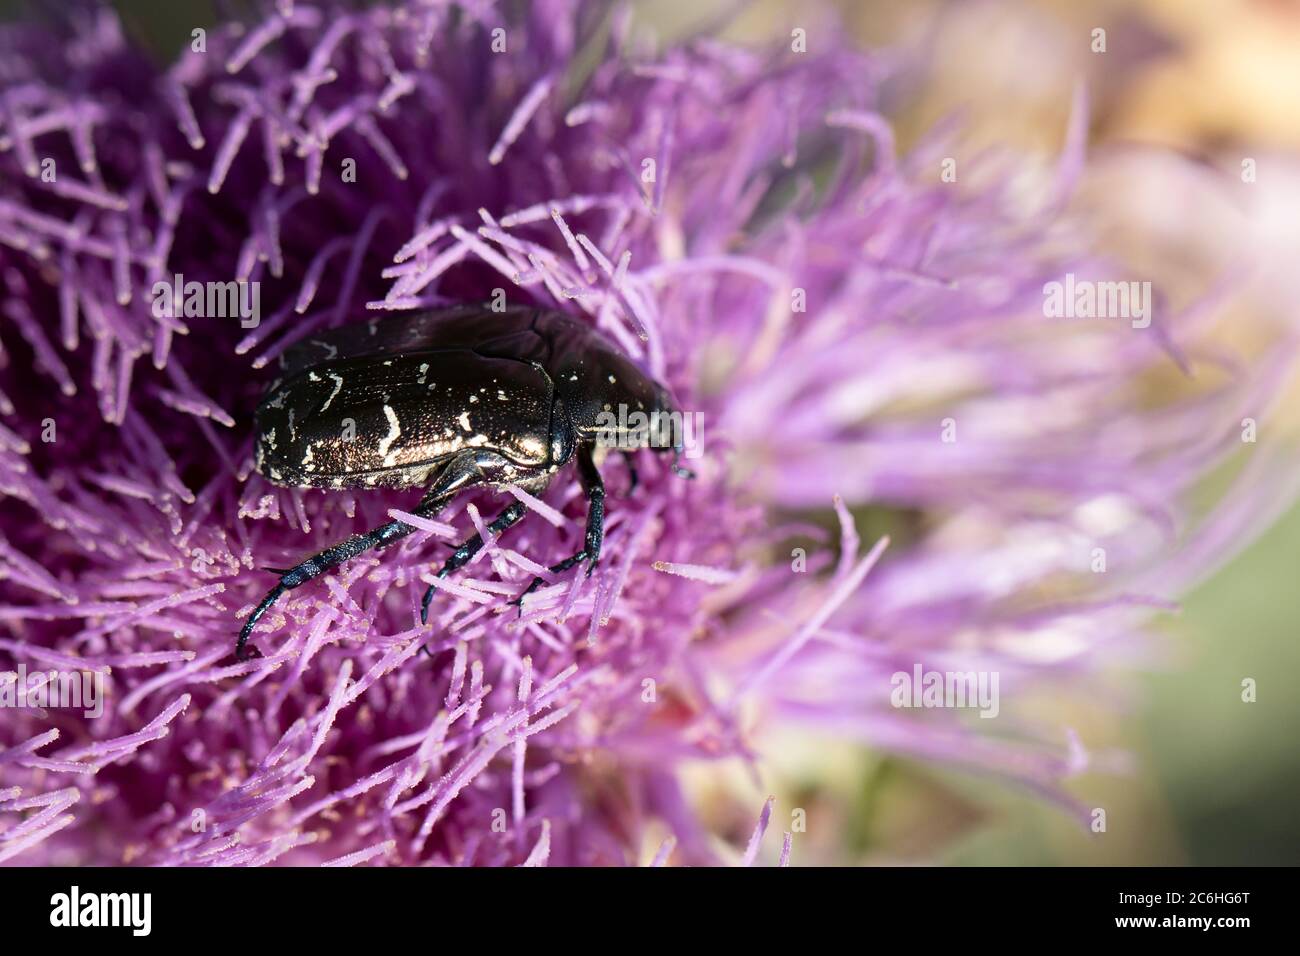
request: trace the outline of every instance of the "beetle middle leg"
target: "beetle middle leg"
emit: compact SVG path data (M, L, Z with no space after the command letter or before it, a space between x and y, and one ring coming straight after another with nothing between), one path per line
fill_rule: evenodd
M627 492L629 496L634 493L639 484L639 476L636 464L634 451L624 451L623 455L629 477L629 486Z
M574 554L548 569L553 574L561 573L584 561L588 561L587 576L591 575L601 553L604 531L604 508L605 490L603 481L593 460L591 445L579 445L577 453L579 476L588 497L588 512L583 548ZM511 602L519 607L522 614L522 603L529 594L546 582L543 577L535 577L522 594Z
M446 561L436 576L440 581L470 561L483 545L482 537L477 533L460 545ZM493 535L498 534L511 527L523 518L526 513L526 507L520 502L514 502L492 521L487 528ZM429 585L423 596L421 606L421 624L427 623L427 615L429 606L436 589L434 585Z

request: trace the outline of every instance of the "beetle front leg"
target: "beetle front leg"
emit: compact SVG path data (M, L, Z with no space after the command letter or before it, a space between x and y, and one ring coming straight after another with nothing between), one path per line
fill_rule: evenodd
M604 508L605 490L603 481L593 460L591 446L581 445L577 452L579 475L588 497L588 511L583 549L548 569L551 573L556 574L564 572L585 560L588 564L586 575L591 575L598 561L603 543L604 527ZM511 602L519 607L522 615L522 604L525 598L546 581L536 576L522 594Z

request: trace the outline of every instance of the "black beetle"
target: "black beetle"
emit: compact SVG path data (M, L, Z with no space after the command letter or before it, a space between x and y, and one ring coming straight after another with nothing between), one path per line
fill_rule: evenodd
M322 488L427 487L426 493L412 514L430 518L462 490L479 485L513 485L539 492L558 469L574 457L589 504L583 548L549 569L557 574L585 560L590 574L602 549L605 489L592 454L599 443L634 448L640 436L610 429L610 416L618 406L647 415L671 416L675 409L668 392L591 326L561 313L520 306L497 312L481 305L468 305L385 320L351 324L296 345L281 358L283 373L256 411L256 470L279 485ZM282 576L241 628L234 656L240 661L255 624L278 597L369 549L383 547L415 531L411 525L395 520L322 551L289 569L272 569ZM440 579L464 565L483 545L478 534L459 546L437 574ZM525 506L515 501L488 525L493 534L502 532L523 518ZM676 462L682 445L679 440L659 450L674 450L673 472L690 477ZM424 622L434 587L424 593L420 614ZM544 581L536 577L516 603Z

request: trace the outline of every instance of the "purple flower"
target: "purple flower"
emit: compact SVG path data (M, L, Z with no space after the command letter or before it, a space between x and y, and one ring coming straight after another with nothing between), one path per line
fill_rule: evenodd
M1089 220L1066 204L1083 169L1084 98L1055 179L1014 154L962 157L958 183L939 175L960 142L941 130L901 156L881 107L889 63L851 49L832 26L810 16L807 43L754 52L698 37L654 54L631 41L627 12L604 4L550 0L517 17L484 2L358 9L281 1L261 23L215 28L163 72L128 44L108 11L81 14L58 43L36 27L0 32L0 266L5 282L1 411L0 649L16 672L103 675L102 716L56 707L7 710L0 726L0 860L110 864L410 863L521 864L709 863L718 856L679 779L692 762L762 759L750 744L757 724L777 723L1004 776L1066 802L1061 780L1089 764L1086 749L1068 730L1029 722L1009 701L1045 680L1082 678L1143 653L1142 622L1237 545L1291 489L1260 455L1208 517L1185 506L1209 470L1243 453L1240 420L1264 415L1292 353L1282 349L1193 396L1157 405L1144 398L1144 379L1208 359L1188 342L1210 301L1153 310L1151 323L1047 317L1043 287L1069 274L1094 283L1142 278L1101 253ZM585 506L571 469L538 498L516 490L470 493L391 550L361 557L279 601L253 634L263 658L232 661L237 626L273 581L264 572L410 511L414 495L278 489L252 471L250 414L286 347L321 330L405 311L501 297L581 315L623 345L704 424L691 483L644 453L638 490L617 455L607 458L608 536L598 572L558 574L516 613L508 604L540 568L576 550ZM916 669L998 675L1008 703L995 732L958 711L896 707L893 678ZM419 624L419 597L448 546L480 530L514 496L534 512L438 589L428 628ZM245 282L244 310L156 308L161 288ZM743 861L754 862L774 808L769 800ZM859 542L862 519L887 523L893 538Z

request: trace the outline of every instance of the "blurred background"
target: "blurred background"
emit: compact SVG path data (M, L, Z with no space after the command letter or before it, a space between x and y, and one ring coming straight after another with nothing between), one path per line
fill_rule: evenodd
M757 743L772 759L763 780L706 767L694 782L694 794L732 844L743 845L764 796L807 811L808 831L796 837L797 864L1294 864L1300 862L1300 746L1300 694L1291 682L1300 677L1300 587L1300 509L1296 507L1185 599L1182 613L1155 622L1165 641L1134 677L1131 662L1116 677L1123 703L1091 693L1054 693L1035 703L1059 723L1076 728L1091 752L1111 754L1113 772L1085 774L1071 781L1069 791L1085 805L1107 807L1107 833L1088 833L1056 807L1002 784L860 749L776 734ZM1207 248L1179 248L1191 263L1241 249L1247 234L1273 301L1300 303L1300 32L1300 0L839 0L838 13L865 44L927 49L925 76L904 90L894 111L901 148L935 121L960 110L970 142L1007 144L1051 158L1060 148L1075 83L1084 78L1092 95L1090 141L1093 153L1145 144L1171 148L1235 179L1244 157L1256 161L1258 180L1222 205L1194 192L1161 193L1168 183L1151 183L1141 198L1153 202L1166 234ZM776 0L742 5L714 0L648 0L637 5L642 27L665 40L725 22L724 34L742 41L784 36L800 25L813 37L822 20L814 3ZM116 0L127 27L140 41L168 59L189 37L189 30L217 22L219 12L209 0ZM1244 355L1269 347L1243 320L1214 333ZM1104 185L1091 201L1113 207L1117 236L1125 237L1123 217L1141 203ZM1278 429L1300 434L1300 389L1290 390ZM1256 679L1258 702L1242 703L1241 680ZM21 16L22 3L0 0L0 16ZM1106 51L1094 53L1098 28L1105 31Z
M1091 752L1122 752L1121 773L1081 775L1068 789L1086 805L1107 808L1107 833L1088 833L1054 807L993 782L960 777L897 758L863 757L851 748L822 760L802 753L800 741L787 742L783 772L792 800L806 799L841 822L812 839L822 860L839 863L940 862L967 865L1064 864L1177 865L1300 864L1300 697L1291 681L1300 677L1300 508L1294 508L1183 600L1182 613L1156 622L1165 642L1150 665L1123 677L1125 708L1092 694L1062 694L1041 702L1063 724L1077 728ZM908 91L905 111L894 114L902 140L959 111L972 143L1007 143L1052 156L1060 149L1075 83L1084 79L1091 95L1090 152L1097 157L1155 146L1174 150L1238 183L1243 159L1254 159L1258 180L1230 192L1226 210L1185 184L1147 183L1141 198L1102 182L1087 199L1110 210L1121 233L1126 215L1162 218L1163 231L1186 239L1176 254L1204 262L1244 255L1267 289L1263 299L1283 306L1267 319L1296 327L1300 312L1300 2L1293 0L974 0L969 2L842 2L839 8L858 35L873 46L918 43L931 51L924 80ZM1233 315L1213 333L1242 354L1258 353L1257 316ZM806 14L804 5L774 4L754 12L749 28L760 33L767 19L782 33ZM1292 448L1300 424L1300 389L1292 383L1275 426ZM1241 680L1257 681L1258 702L1242 703ZM1105 30L1105 53L1094 52L1098 30Z

